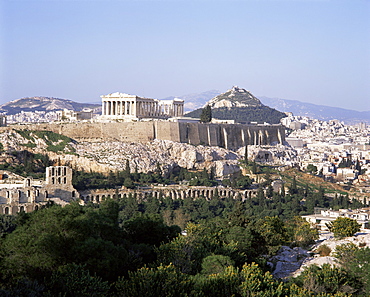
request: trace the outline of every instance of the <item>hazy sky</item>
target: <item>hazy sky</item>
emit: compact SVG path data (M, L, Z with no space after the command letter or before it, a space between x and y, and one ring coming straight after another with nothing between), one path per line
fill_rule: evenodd
M133 0L81 1L34 1L0 0L0 83L0 104L23 97L34 96L45 96L63 98L81 102L99 102L101 95L118 91L153 98L162 98L206 91L215 89L223 92L235 85L245 88L257 96L275 97L359 110L370 110L370 0L331 1L289 0L248 0L232 1L203 0L193 1L186 0L138 1Z

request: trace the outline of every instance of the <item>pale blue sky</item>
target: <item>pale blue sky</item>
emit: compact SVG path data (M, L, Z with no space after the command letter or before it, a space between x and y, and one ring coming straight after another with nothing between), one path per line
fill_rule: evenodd
M98 102L101 95L118 91L153 98L161 98L205 91L214 89L225 91L235 85L245 88L257 96L275 97L358 110L370 110L370 0L326 1L293 0L195 1L167 0L157 1L112 0L108 1L34 1L0 0L0 35L1 39L0 72L0 104L23 97L32 96L46 96L70 99L81 102Z

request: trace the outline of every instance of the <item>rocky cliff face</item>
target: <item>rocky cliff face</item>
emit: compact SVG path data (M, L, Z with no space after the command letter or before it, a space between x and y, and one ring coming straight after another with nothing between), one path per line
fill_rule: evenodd
M239 154L223 148L206 146L195 146L188 144L175 142L167 140L155 140L151 142L143 143L130 143L118 141L86 142L72 142L67 145L64 152L51 152L47 150L48 146L43 139L35 137L32 143L37 145L29 146L30 140L25 138L14 130L8 130L0 133L0 142L3 146L5 152L0 160L11 160L5 156L11 157L10 152L15 151L28 150L34 153L47 153L51 159L81 169L107 173L111 171L124 170L126 162L129 159L131 171L138 170L138 172L154 172L158 163L165 174L171 173L172 169L178 166L191 170L201 170L205 167L208 171L211 167L214 167L216 176L220 178L239 171L238 161L241 157Z
M213 108L230 107L240 107L257 106L261 106L262 104L258 98L257 98L248 91L242 88L235 86L233 88L215 97L209 101L206 105L210 105L212 109Z
M106 171L113 170L123 170L128 159L129 161L131 170L138 170L138 172L154 172L158 162L163 171L168 174L174 167L179 166L191 170L200 170L204 168L209 169L214 166L216 177L222 177L234 173L240 170L238 160L241 156L231 151L217 147L195 146L187 144L164 140L155 140L146 144L140 143L110 142L108 143L80 143L76 144L76 151L79 156L68 157L70 162L74 163L78 166L93 166L98 169Z

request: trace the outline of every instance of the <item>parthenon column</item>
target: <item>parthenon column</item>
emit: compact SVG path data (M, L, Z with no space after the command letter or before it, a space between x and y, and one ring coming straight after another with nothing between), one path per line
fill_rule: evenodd
M137 101L134 101L133 104L133 115L136 116L137 116Z

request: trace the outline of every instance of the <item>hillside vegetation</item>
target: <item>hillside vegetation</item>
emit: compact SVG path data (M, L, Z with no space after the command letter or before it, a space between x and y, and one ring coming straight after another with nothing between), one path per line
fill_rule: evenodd
M252 122L263 123L278 124L280 123L280 119L286 116L284 113L264 105L260 102L261 101L248 91L244 89L234 86L233 88L221 94L216 96L207 102L206 106L210 106L212 109L212 117L217 119L226 120L234 120L238 123L244 123L248 124ZM198 109L186 114L187 117L200 118L202 111L202 109Z
M263 106L238 107L226 107L216 108L212 109L212 117L217 119L226 120L234 120L238 123L242 123L249 124L252 122L262 123L279 124L282 118L287 116L283 113L267 106L262 105ZM193 111L186 114L186 116L194 118L199 118L203 109L198 109Z

